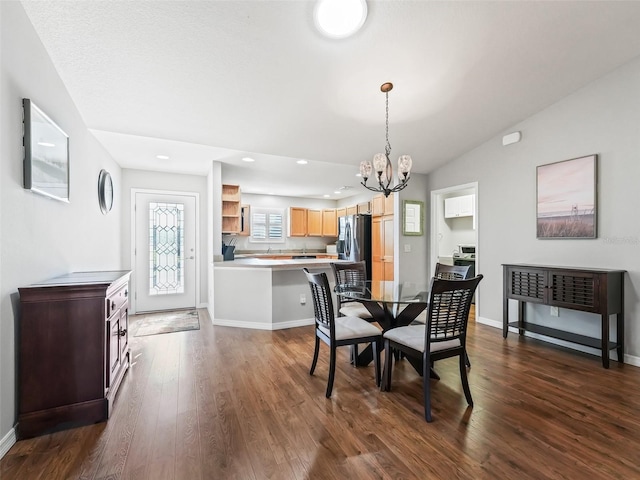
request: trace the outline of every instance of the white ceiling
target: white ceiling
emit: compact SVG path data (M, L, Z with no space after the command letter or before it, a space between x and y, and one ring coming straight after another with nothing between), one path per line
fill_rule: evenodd
M482 143L640 54L640 2L588 1L368 1L368 17L361 31L349 39L325 39L313 28L313 1L68 1L23 1L26 11L88 127L122 167L206 175L212 160L223 161L223 179L241 184L243 192L316 197L347 185L355 187L341 196L362 192L355 175L359 162L384 149L384 95L378 87L388 80L396 85L389 97L389 132L393 159L406 152L414 158L414 172L426 173ZM257 159L252 165L240 161L245 155ZM307 166L295 164L296 159L310 160ZM171 156L170 160L157 160L158 153Z

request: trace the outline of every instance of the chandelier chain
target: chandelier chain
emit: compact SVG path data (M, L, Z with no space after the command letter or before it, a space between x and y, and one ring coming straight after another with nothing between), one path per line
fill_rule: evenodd
M386 100L386 140L385 153L387 157L388 158L391 152L391 148L389 140L389 104L388 99L389 93L387 92L389 91L385 92Z

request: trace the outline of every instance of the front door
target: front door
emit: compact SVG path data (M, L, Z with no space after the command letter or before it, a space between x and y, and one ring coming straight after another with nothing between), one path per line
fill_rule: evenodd
M192 308L196 307L196 195L187 193L183 194L172 194L136 192L134 211L135 239L134 261L135 267L135 298L136 312L141 312Z

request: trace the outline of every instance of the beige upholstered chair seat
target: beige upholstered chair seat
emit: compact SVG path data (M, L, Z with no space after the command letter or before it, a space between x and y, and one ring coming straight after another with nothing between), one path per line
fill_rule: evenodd
M340 314L344 316L349 316L358 317L364 319L371 319L372 315L362 303L354 302L350 302L348 303L343 303L341 308L339 310Z
M425 338L424 333L425 325L412 325L388 330L382 337L409 347L415 350L423 353L425 349ZM450 340L431 343L431 353L457 347L461 345L459 338Z
M372 324L358 317L346 316L335 318L335 340L344 340L372 336L381 334L381 330ZM323 331L326 335L330 335L329 328L322 326L318 326L319 330Z

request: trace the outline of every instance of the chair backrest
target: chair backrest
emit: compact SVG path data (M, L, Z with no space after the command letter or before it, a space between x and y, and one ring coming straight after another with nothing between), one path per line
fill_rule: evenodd
M432 343L451 340L459 338L463 347L465 343L469 312L474 293L483 276L481 275L465 280L451 280L434 278L431 286L430 299L427 312L427 319L425 331L427 346Z
M366 268L366 261L360 261L358 262L351 262L331 263L331 266L334 273L336 285L343 285L347 284L362 285L367 281ZM356 301L350 299L338 297L338 302L339 308L342 303L353 301Z
M465 279L468 277L470 266L448 265L437 263L435 270L435 277L440 279L455 280L460 280Z
M335 338L334 313L331 292L326 273L310 273L307 268L303 268L309 284L313 301L316 325L325 327L329 329L331 334L331 338Z

